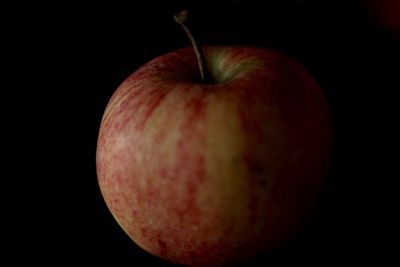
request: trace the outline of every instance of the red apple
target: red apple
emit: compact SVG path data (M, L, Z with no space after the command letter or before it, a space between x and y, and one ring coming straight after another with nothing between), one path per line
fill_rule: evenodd
M173 262L196 266L218 266L247 259L267 249L280 245L296 232L312 207L324 183L329 163L332 138L331 118L326 100L316 81L302 66L283 54L270 50L252 47L211 46L203 48L213 84L202 83L199 78L196 58L193 48L181 49L156 58L142 67L125 80L112 97L105 111L98 139L97 156L98 179L103 196L113 215L123 229L140 247L153 254Z

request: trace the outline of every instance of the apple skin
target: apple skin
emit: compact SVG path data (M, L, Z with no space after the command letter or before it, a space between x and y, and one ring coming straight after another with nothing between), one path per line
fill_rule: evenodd
M204 48L206 60L216 84L205 84L200 82L195 54L193 48L183 48L159 57L149 62L126 79L113 95L106 108L99 132L96 161L99 185L107 205L117 221L130 238L145 250L169 261L194 266L222 266L246 260L270 248L277 247L294 235L307 217L323 187L328 172L332 143L332 122L327 102L319 86L313 78L302 66L283 54L270 50L252 47L209 46Z

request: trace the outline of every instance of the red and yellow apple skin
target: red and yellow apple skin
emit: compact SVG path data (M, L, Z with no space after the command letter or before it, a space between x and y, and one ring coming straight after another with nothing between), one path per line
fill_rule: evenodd
M146 64L126 79L113 95L104 113L98 140L97 153L97 169L100 188L109 209L124 231L144 250L170 261L193 266L221 266L248 259L269 248L278 246L294 234L306 217L322 188L327 174L332 142L332 127L329 109L321 89L313 78L302 66L283 54L270 50L252 47L235 47L212 46L204 48L209 70L216 84L205 84L200 82L195 54L192 48L181 49L157 58Z

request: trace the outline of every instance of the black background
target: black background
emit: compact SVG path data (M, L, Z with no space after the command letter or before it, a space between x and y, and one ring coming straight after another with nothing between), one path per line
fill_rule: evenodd
M400 88L398 63L400 43L397 37L370 18L368 12L355 1L168 1L149 1L145 4L80 4L71 2L63 4L26 4L3 9L4 14L13 14L2 25L5 49L3 50L11 83L4 92L4 105L12 105L4 119L7 124L4 131L16 137L7 156L13 161L10 187L5 186L4 221L11 226L4 228L9 239L8 248L21 253L14 260L37 260L41 262L60 262L82 263L109 262L116 266L174 266L148 254L136 246L119 227L110 214L101 196L96 178L95 155L97 136L102 114L112 93L125 78L143 64L157 56L190 44L182 29L172 20L172 15L185 6L192 10L191 26L195 35L204 44L248 45L272 48L288 54L304 65L318 80L331 106L335 127L335 148L329 182L315 215L300 234L282 248L262 256L245 266L257 266L262 263L285 263L294 261L301 264L313 262L368 262L374 259L384 260L383 254L391 250L387 246L389 212L388 181L396 175L390 172L391 126L396 123L395 117L394 92Z

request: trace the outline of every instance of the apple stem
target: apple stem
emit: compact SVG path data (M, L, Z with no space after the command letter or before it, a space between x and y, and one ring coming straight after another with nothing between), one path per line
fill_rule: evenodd
M188 36L192 44L195 51L198 63L201 78L204 83L211 83L212 81L211 77L208 72L207 70L207 66L204 55L203 49L199 46L188 27L185 25L185 21L186 21L189 15L189 11L185 9L174 15L174 20L179 24L180 24Z

